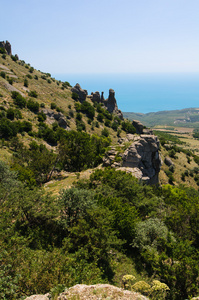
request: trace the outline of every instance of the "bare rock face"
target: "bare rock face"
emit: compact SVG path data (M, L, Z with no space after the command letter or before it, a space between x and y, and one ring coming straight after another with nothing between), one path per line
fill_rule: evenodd
M92 101L95 102L100 103L101 101L100 93L97 91L93 93L91 93L92 97Z
M5 49L8 55L12 55L11 46L11 45L7 40L6 42L2 41L0 43L0 47Z
M66 120L65 115L64 117L63 113L59 112L55 112L51 109L42 109L42 112L46 115L47 119L47 122L50 124L54 123L55 119L58 122L59 126L67 130L71 130L70 129Z
M113 89L109 89L109 95L108 99L105 100L105 104L107 108L107 110L111 113L116 112L118 110L117 103L115 97L115 91Z
M103 160L104 166L110 166L130 173L134 176L140 180L145 182L149 184L158 184L159 180L158 177L159 173L162 163L159 152L159 141L157 137L153 135L143 135L139 136L130 134L125 137L127 138L120 142L121 149L127 141L131 144L128 147L123 153L117 151L113 148L107 152Z
M157 137L153 135L141 135L138 140L131 144L129 148L124 152L123 159L123 167L138 168L140 169L143 175L142 180L146 181L151 184L155 184L158 183L158 176L160 169L162 162L161 164L161 159L159 153L159 142Z
M76 95L77 93L79 97L79 101L82 102L86 100L87 94L88 96L87 90L83 90L79 84L77 83L71 90L71 91L76 93Z

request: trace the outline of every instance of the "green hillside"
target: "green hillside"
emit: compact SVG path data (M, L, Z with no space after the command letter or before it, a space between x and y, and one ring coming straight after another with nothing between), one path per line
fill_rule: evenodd
M171 126L177 126L194 128L198 128L199 126L199 108L185 108L187 109L177 110L165 111L153 112L144 114L140 113L126 112L123 113L124 117L129 119L130 120L138 120L142 122L145 126L150 127L156 127L157 125L166 126L164 125Z
M121 160L121 155L131 144L126 138L128 132L136 139L140 138L131 123L127 119L122 120L116 115L108 112L106 108L98 103L93 103L88 96L85 102L80 102L77 94L72 93L70 83L55 80L49 73L43 73L21 60L3 53L0 56L0 238L0 298L4 300L21 300L31 295L50 293L53 300L57 300L59 293L76 284L85 284L108 283L138 292L153 300L166 299L175 300L190 299L199 294L199 233L198 229L199 217L199 159L198 140L193 138L193 133L155 131L159 138L163 165L160 174L160 185L150 186L141 182L130 174L114 168L102 167L102 159L106 152L117 153L114 158L117 165ZM113 297L108 297L103 292L102 299L118 299ZM117 138L123 138L124 144L120 145ZM98 292L93 289L93 296Z

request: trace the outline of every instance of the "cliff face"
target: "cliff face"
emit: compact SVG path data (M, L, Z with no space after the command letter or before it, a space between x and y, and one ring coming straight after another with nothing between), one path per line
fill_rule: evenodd
M111 166L116 168L130 173L134 176L140 180L145 182L149 184L158 184L159 180L158 177L162 162L159 152L159 141L157 137L153 135L145 134L138 136L129 134L126 139L120 139L119 141L121 145L121 149L125 147L128 143L128 146L124 152L116 151L114 147L107 153L104 159L104 166Z

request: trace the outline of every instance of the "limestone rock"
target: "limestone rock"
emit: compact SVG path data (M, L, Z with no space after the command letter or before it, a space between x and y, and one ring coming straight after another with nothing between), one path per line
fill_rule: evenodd
M117 103L115 97L115 91L113 89L109 89L109 96L107 100L106 98L105 104L107 108L107 110L111 113L116 112L118 110Z
M137 120L133 120L132 123L132 124L135 128L136 129L136 133L141 134L142 134L145 127L141 122Z
M100 93L97 91L93 93L91 93L92 97L92 101L95 102L100 103L101 101Z
M77 83L71 90L71 91L76 93L77 94L78 94L80 102L82 102L86 100L87 94L88 96L87 90L83 90L79 84Z
M85 299L89 300L94 299L92 300L107 299L113 299L113 295L114 295L114 299L129 300L148 300L148 298L138 293L126 290L107 284L86 285L84 284L78 284L70 288L58 296L57 300L79 299L81 300ZM106 295L105 299L104 295Z
M158 184L158 177L160 169L162 162L159 153L159 141L157 137L153 135L143 135L139 136L131 134L127 134L126 138L120 139L120 146L121 148L120 153L113 148L107 152L103 160L104 166L110 166L130 173L138 179L150 184ZM127 140L130 144L126 150L122 154L122 149L125 145Z
M122 120L123 120L123 115L121 111L121 110L118 109L117 102L115 98L115 91L113 89L109 89L109 95L108 99L105 100L104 97L104 92L101 93L101 97L100 98L100 93L97 91L93 93L93 91L90 96L88 96L93 102L102 103L107 109L110 113L114 113L115 114Z
M48 293L49 294L41 295L33 295L25 299L26 300L51 300L52 298L50 294Z
M5 41L0 41L0 47L5 49L8 55L12 55L11 45L8 41L4 42Z
M164 161L167 166L175 165L174 164L170 157L166 156L164 160Z
M59 126L67 130L69 130L70 129L67 122L65 117L63 113L59 112L55 112L51 109L45 109L47 108L43 109L42 108L42 112L46 115L47 119L47 123L51 124L54 123L55 119L58 122Z

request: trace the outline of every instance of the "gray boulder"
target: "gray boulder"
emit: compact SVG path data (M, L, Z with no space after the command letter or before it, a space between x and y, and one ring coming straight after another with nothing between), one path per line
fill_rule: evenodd
M87 90L83 90L79 84L77 83L72 89L71 87L71 91L76 93L76 95L77 93L79 97L79 101L82 102L86 100L87 94L88 96Z
M157 137L153 135L142 135L140 136L129 134L125 137L127 138L120 139L120 144L121 150L118 152L113 148L107 152L103 160L104 166L110 166L130 173L137 178L149 184L158 184L159 180L159 173L162 163L159 152L159 141ZM122 154L122 149L124 145L125 145L127 141L131 143L126 150Z
M174 164L170 157L167 156L166 158L165 156L164 163L168 166L174 165Z
M145 127L141 122L137 120L133 120L132 123L132 124L135 128L136 129L136 133L141 134L143 134L143 131Z

